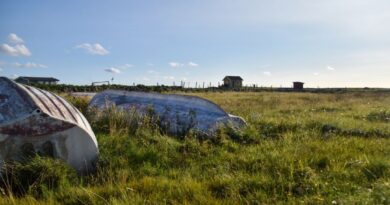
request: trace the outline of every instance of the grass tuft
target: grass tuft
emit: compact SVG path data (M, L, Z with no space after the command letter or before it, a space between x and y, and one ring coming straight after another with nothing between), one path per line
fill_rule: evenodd
M248 123L248 127L238 130L228 127L218 130L217 134L211 138L197 135L189 130L184 130L181 135L175 136L166 132L162 123L153 114L153 110L143 115L131 110L124 112L112 106L103 111L87 110L88 98L67 98L86 115L97 137L100 154L96 173L85 176L77 176L67 165L60 161L38 156L29 152L27 146L25 155L33 158L23 163L5 164L2 176L0 204L256 204L390 204L390 127L387 119L390 102L390 94L368 91L363 93L338 93L330 94L257 92L185 93L206 98L220 105L229 113L243 117Z

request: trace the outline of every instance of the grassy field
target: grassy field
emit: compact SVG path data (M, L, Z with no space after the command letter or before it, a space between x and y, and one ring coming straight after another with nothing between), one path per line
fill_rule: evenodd
M390 94L372 93L316 94L310 93L232 92L216 93L192 93L211 100L230 113L241 116L248 122L248 127L241 131L228 129L222 130L214 139L202 140L191 134L180 137L167 136L161 133L159 127L146 118L138 118L129 113L121 113L111 110L103 119L95 120L91 114L87 114L99 141L100 156L97 172L88 176L78 176L62 162L38 157L33 158L29 163L12 165L3 176L7 178L7 186L3 185L0 204L134 204L332 204L390 204ZM74 99L68 98L85 113L86 99Z

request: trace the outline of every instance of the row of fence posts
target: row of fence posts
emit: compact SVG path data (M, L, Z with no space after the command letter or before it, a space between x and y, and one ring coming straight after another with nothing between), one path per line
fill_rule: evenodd
M212 88L216 88L223 87L223 83L222 85L219 81L216 87L210 81L209 83L203 82L190 82L180 81L180 87L185 88L192 88L201 89ZM245 84L247 85L243 85L241 88L245 89L245 88L249 89L250 88L261 89L266 88L271 89L274 87L270 86L260 86L257 84ZM176 87L176 83L174 80L172 83L173 88L174 87ZM155 85L160 86L166 86L166 85L158 83ZM279 87L282 88L282 86ZM195 86L192 86L193 85Z

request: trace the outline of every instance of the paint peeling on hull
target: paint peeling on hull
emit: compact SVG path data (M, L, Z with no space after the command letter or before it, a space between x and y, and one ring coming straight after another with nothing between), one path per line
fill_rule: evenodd
M89 105L90 110L94 107L101 109L105 109L112 104L121 109L135 109L141 113L145 113L148 109L152 108L154 113L157 115L161 122L162 126L166 128L169 133L176 134L191 130L195 132L209 136L213 136L220 126L232 126L236 128L240 128L246 125L245 121L242 118L228 114L220 107L214 103L205 99L197 97L180 95L151 93L108 90L97 94L94 96Z
M16 83L4 77L0 77L0 167L5 161L12 160L20 160L25 158L26 153L33 153L42 155L46 155L62 159L67 162L80 173L88 172L93 170L98 154L98 145L94 134L88 122L85 118L76 108L60 97L52 93L29 86Z

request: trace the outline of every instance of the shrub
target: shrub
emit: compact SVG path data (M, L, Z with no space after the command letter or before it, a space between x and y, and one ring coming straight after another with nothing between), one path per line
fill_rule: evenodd
M323 170L329 167L330 163L330 161L328 157L322 157L318 159L311 163L312 167L316 169L317 170Z
M75 97L70 95L66 95L65 98L66 100L76 107L79 111L85 115L87 114L88 107L89 101L88 97Z
M232 194L232 185L230 180L216 179L210 183L208 187L213 196L217 198L226 198L231 196Z
M75 170L71 169L63 162L59 160L55 160L50 158L44 158L37 156L24 163L18 163L18 162L6 164L3 167L0 183L1 187L10 195L22 196L26 194L30 194L36 197L41 197L45 190L60 190L68 185L70 182L75 180L77 176Z
M316 186L313 180L314 175L311 169L307 168L303 168L305 169L298 169L293 171L292 175L294 183L293 184L292 189L292 193L296 196L301 196L313 194L315 191Z
M259 180L259 179L248 179L243 181L239 189L239 192L241 196L246 197L251 194L253 195L257 192L263 189L263 186Z
M292 132L297 130L301 127L300 126L299 124L291 124L286 122L282 122L278 124L277 123L269 122L260 122L257 128L258 128L261 137L262 136L264 138L281 138L285 132Z
M370 163L362 168L362 170L364 174L369 181L373 181L385 176L387 174L388 174L389 169L389 165L388 165L383 162L370 162Z
M110 135L132 134L136 133L139 128L156 128L157 120L155 117L149 114L145 115L139 114L135 108L127 110L117 108L115 105L113 105L101 110L94 108L90 108L88 111L88 117L90 121L92 127L96 132L110 133Z
M369 113L366 118L370 121L386 122L390 122L390 111L382 110L383 111L378 111Z
M322 124L321 130L321 134L325 135L332 134L336 134L340 132L340 129L337 127L331 124L324 124L323 126Z

